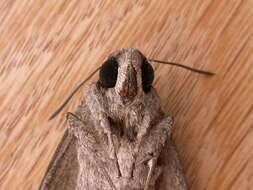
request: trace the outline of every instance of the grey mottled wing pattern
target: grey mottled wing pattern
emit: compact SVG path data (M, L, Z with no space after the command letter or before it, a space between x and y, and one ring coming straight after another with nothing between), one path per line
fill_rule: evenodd
M168 139L161 153L159 160L159 164L162 165L162 173L160 177L158 178L157 183L157 188L155 189L164 190L187 190L187 187L182 169L178 155L176 151L175 145L172 139Z
M67 129L62 139L60 144L59 144L49 165L46 173L43 179L39 189L42 190L71 190L75 189L76 185L76 180L78 175L79 167L77 159L76 140L76 139L72 133Z
M77 140L78 151L77 152L77 159L80 167L79 176L77 179L77 183L76 190L107 190L116 189L110 176L111 173L116 173L114 164L109 158L107 151L107 141L106 136L101 134L99 135L95 129L93 122L89 118L87 113L89 113L85 106L84 107L80 106L78 110L75 114L68 114L68 119L71 131L75 136ZM116 174L112 175L116 177Z

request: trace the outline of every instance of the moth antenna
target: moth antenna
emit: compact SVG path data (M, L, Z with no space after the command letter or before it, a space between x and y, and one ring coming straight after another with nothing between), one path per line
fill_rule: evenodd
M66 99L56 111L50 116L48 120L51 120L57 116L68 103L70 100L74 95L80 88L83 84L89 80L95 73L101 69L101 66L99 67L94 71L84 80L78 85Z
M215 75L215 73L207 71L205 71L197 69L187 66L176 63L163 61L152 59L148 59L148 61L153 62L161 63L163 64L167 64L171 65L176 66L190 70L194 72L201 73L199 74L211 75Z

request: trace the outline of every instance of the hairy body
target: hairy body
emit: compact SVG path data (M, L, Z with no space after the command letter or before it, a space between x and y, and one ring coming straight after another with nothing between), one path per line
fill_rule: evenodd
M107 83L106 78L103 81L103 72L100 76L100 80L90 86L86 89L85 98L74 114L69 113L67 117L69 123L69 127L61 144L57 150L41 185L41 189L75 189L79 190L84 189L98 189L139 190L164 189L185 190L186 186L184 178L173 142L171 141L172 119L164 114L161 108L159 97L154 89L151 85L152 81L149 76L145 76L145 70L150 70L147 60L137 49L124 49L115 52L110 55L108 59L111 65L117 63L117 74L115 83ZM108 68L102 69L101 73ZM60 185L62 180L64 185Z

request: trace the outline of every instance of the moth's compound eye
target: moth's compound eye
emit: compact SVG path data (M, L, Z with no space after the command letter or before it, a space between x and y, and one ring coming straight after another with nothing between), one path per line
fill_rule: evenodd
M115 59L111 58L104 62L100 70L99 77L99 81L102 87L107 88L111 88L115 87L116 81L117 81L118 69L118 63Z
M154 79L154 71L151 65L146 61L144 61L141 68L142 72L142 86L145 93L149 92L153 81Z

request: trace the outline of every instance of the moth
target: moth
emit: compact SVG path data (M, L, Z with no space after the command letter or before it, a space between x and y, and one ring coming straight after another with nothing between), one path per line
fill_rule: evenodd
M40 190L58 189L63 190L148 190L154 189L171 190L187 190L186 182L174 144L171 138L173 123L173 119L165 114L162 109L159 97L152 85L154 78L154 71L150 63L152 61L162 63L175 65L189 69L193 71L205 74L212 75L213 73L190 68L186 66L173 63L147 59L139 50L131 48L114 51L103 64L83 82L76 89L61 107L52 115L51 119L57 115L62 109L81 85L89 79L95 72L99 71L99 80L86 88L85 97L74 113L67 113L68 128L65 133L49 165L46 173L40 186Z

